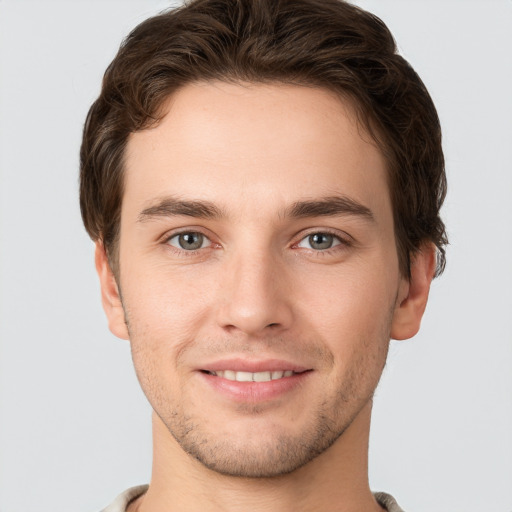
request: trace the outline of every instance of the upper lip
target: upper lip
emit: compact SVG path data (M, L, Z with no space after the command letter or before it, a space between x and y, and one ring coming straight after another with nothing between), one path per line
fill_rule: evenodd
M288 361L279 359L251 360L240 358L229 358L208 363L198 369L213 372L228 370L254 373L270 371L293 371L298 373L313 369L303 365Z

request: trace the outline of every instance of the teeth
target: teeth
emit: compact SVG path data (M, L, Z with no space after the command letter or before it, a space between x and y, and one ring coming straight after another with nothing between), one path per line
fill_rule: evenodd
M252 380L255 382L267 382L271 380L272 380L271 373L272 372L260 372L252 374Z
M243 382L248 382L253 381L253 374L249 372L236 372L235 379L236 381Z
M290 377L295 373L291 370L285 371L272 371L256 372L254 373L241 371L237 372L230 370L225 370L223 371L209 372L212 374L232 381L245 382L267 382L285 377Z
M223 373L224 373L224 378L228 379L229 380L236 380L236 372L229 370L225 370ZM218 373L222 373L222 372L216 372Z

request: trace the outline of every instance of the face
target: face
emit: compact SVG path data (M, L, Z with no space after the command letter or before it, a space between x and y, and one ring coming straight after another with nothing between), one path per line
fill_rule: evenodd
M302 466L333 445L369 403L384 365L389 341L394 329L403 338L403 312L411 286L399 273L384 158L357 125L351 106L325 90L295 86L210 83L189 85L169 98L166 115L158 126L133 134L128 141L119 251L120 272L117 283L122 301L115 305L117 288L102 277L105 306L113 333L130 339L137 376L154 410L184 451L220 473L253 477L283 474ZM100 258L100 276L105 276L105 260Z

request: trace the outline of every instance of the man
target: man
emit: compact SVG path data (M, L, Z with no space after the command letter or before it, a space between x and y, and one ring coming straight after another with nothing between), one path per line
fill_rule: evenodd
M445 230L439 214L446 188L439 122L432 102L419 77L397 52L392 36L379 18L339 0L198 0L143 22L127 38L105 75L101 95L91 108L85 126L81 154L81 210L86 228L96 244L96 265L101 285L103 305L113 334L130 341L137 376L153 410L153 471L150 485L129 489L105 510L155 512L164 510L401 511L394 498L383 493L372 494L368 485L367 456L372 397L384 366L390 338L407 339L418 331L432 278L444 269Z

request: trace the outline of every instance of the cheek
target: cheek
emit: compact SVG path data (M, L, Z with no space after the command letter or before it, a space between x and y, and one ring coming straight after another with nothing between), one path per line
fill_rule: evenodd
M192 267L179 272L158 266L152 266L136 274L134 268L127 283L122 287L123 299L129 331L132 356L136 372L141 385L151 402L165 400L163 394L163 383L167 382L171 389L181 389L183 382L188 381L187 366L182 364L181 358L199 339L204 338L204 330L211 330L206 326L211 325L212 307L215 303L211 292L216 289L204 276L199 276Z
M128 314L128 320L132 329L142 330L147 334L151 333L156 338L168 338L173 336L179 339L192 332L205 313L211 300L211 295L213 288L206 279L191 267L186 269L162 268L162 266L145 266L143 272L132 271L129 282L123 288L123 301Z
M322 286L309 287L304 291L303 318L308 318L309 325L303 327L314 332L323 340L333 357L332 378L325 384L341 391L342 396L367 398L376 386L382 372L388 351L396 287L392 279L380 273L359 267L348 271L337 271L321 282Z
M342 268L335 268L319 273L307 282L303 281L295 293L296 297L301 297L300 301L305 316L309 317L311 322L317 325L328 338L337 337L349 338L356 337L368 339L381 337L383 324L387 325L394 306L397 289L397 277L393 273L372 265L355 265Z
M188 313L183 307L184 303L190 307L190 302L183 299L183 294L159 281L147 280L144 284L139 282L139 286L126 295L124 302L129 333L132 358L140 385L152 406L156 410L161 410L163 404L170 404L173 411L177 404L172 404L176 391L183 393L183 374L185 370L179 364L180 356L190 345L196 336L194 316L193 312ZM171 394L168 390L175 390Z
M386 361L390 338L391 324L394 301L388 287L368 281L346 279L343 287L330 290L330 300L324 301L316 323L316 328L332 354L334 362L332 371L335 376L331 381L333 388L340 390L343 396L366 400L377 385Z

